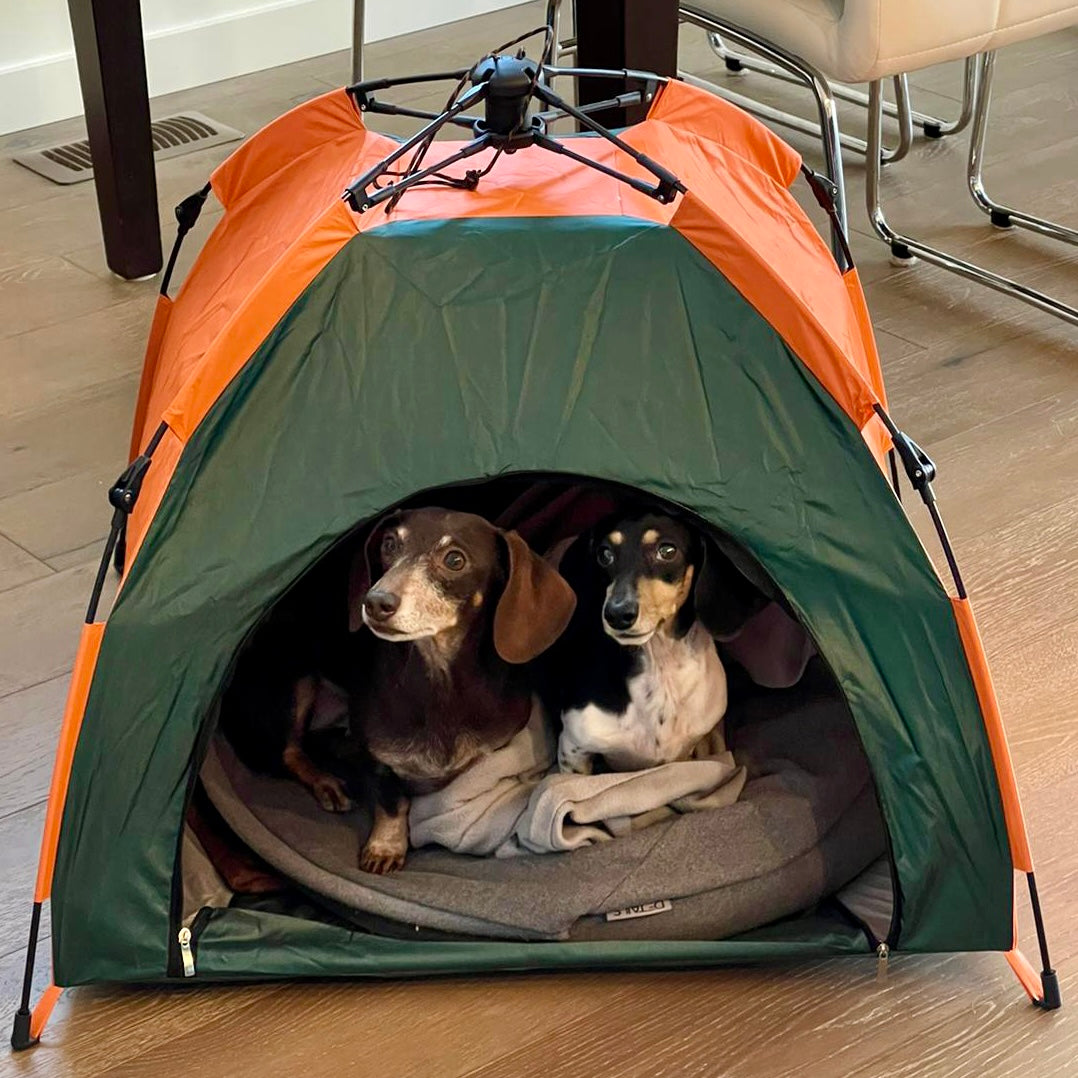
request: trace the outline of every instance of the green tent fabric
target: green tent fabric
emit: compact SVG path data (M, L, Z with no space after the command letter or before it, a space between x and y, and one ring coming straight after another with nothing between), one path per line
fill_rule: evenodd
M56 983L159 979L178 974L178 858L184 814L212 711L237 651L271 604L339 539L404 498L442 486L517 473L580 475L626 484L676 503L735 538L765 567L814 638L845 694L873 770L888 831L901 906L891 946L906 951L1009 949L1012 935L1012 866L998 785L983 720L949 599L859 430L766 321L689 241L672 228L624 217L393 222L353 237L306 288L224 392L189 440L107 624L72 766L52 893ZM356 934L336 926L229 908L201 919L197 976L219 978L710 963L758 956L864 952L864 936L806 915L727 941L685 943L541 944L422 942Z

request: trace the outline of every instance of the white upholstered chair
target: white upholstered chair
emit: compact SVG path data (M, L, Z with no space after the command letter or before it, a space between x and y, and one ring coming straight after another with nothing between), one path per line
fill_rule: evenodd
M916 120L927 135L937 137L958 129L972 116L972 129L967 178L972 197L998 228L1022 227L1077 245L1078 231L994 202L984 189L982 167L996 49L1004 46L1078 24L1078 3L1071 0L695 0L680 5L681 19L712 34L712 44L734 70L745 61L728 48L749 49L814 92L821 123L820 130L831 177L842 189L841 134L838 127L833 83L869 83L866 200L871 224L899 261L919 257L1078 324L1078 310L1034 290L895 231L886 220L879 198L880 163L898 157L909 147L911 123ZM910 112L904 74L936 63L965 58L966 63L966 106L957 120L948 123ZM895 78L897 108L890 109L899 119L902 137L897 151L888 151L882 140L883 82ZM758 106L752 110L781 123L789 118Z

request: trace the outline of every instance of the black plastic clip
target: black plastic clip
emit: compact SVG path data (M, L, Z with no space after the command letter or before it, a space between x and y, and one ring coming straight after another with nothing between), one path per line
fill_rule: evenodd
M143 453L129 465L109 490L107 498L115 510L126 517L132 512L137 501L145 474L151 463L151 457Z
M137 501L145 474L151 463L151 457L143 453L129 465L109 490L107 498L114 509L112 529L115 535L115 543L113 551L113 565L117 572L122 573L126 562L126 529L127 519L133 510Z
M937 471L935 463L909 436L900 431L893 433L893 443L903 464L912 487L927 501L934 500L930 484L936 477Z
M188 232L197 222L208 196L211 186L207 184L200 190L182 200L175 208L175 215L181 234Z
M846 264L839 264L840 271L844 272L853 267L854 261L845 231L838 215L837 204L839 193L839 187L831 178L814 171L802 162L801 171L819 205L828 216L833 234L837 239Z
M667 205L673 202L678 194L685 194L687 190L685 186L675 175L643 153L637 157L638 163L651 172L658 178L653 193L653 197L662 204Z
M829 177L814 171L806 166L802 166L802 172L821 208L829 212L834 208L839 190L838 185Z

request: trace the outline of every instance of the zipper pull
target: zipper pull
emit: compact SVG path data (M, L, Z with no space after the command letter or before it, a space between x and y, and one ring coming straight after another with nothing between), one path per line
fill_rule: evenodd
M876 981L879 985L887 982L888 961L890 952L887 942L881 942L876 949L877 957Z
M192 937L190 928L184 926L179 930L178 939L185 978L189 978L195 976L195 965L191 942Z

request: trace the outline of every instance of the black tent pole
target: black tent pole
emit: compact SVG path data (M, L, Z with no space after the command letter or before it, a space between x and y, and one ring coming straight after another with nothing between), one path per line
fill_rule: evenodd
M43 902L35 901L33 905L20 1005L15 1014L10 1044L15 1051L22 1051L37 1043L36 1038L31 1037L31 1012L29 1008Z
M113 517L92 590L84 622L93 625L115 547L125 528L127 519L136 504L144 477L152 461L152 456L168 428L163 422L157 429L144 450L125 470L109 490L108 497L113 509ZM43 903L42 899L35 899L33 904L20 1004L14 1017L11 1045L17 1051L28 1049L38 1042L31 1034L32 1013L29 1006L32 988Z
M1047 940L1035 877L1035 873L1031 870L1026 874L1042 966L1041 974L1042 998L1037 1005L1046 1010L1058 1009L1061 1005L1061 993L1057 974L1051 965Z
M966 599L967 595L952 547L937 506L931 483L937 473L935 465L919 446L899 430L885 410L878 403L874 409L891 434L893 443L892 462L895 454L902 460L911 483L924 500L936 529L955 583L957 594L960 599ZM1057 972L1051 966L1047 937L1034 873L1031 868L1026 874L1042 967L1040 976L1042 989L1042 999L1033 999L1036 1005L1046 1010L1058 1009L1061 1005L1061 995Z

